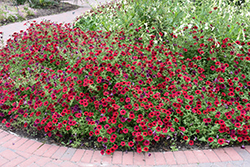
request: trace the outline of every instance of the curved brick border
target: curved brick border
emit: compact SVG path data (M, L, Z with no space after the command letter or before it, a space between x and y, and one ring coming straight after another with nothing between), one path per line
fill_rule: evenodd
M205 150L186 151L166 152L152 152L150 157L146 154L139 154L135 152L128 152L128 153L116 151L113 156L109 155L101 155L99 151L93 151L81 149L77 149L45 144L37 141L19 137L2 130L0 130L0 167L10 167L14 166L21 167L52 167L56 166L65 167L73 167L104 166L112 167L119 166L186 166L243 166L247 167L250 166L250 146L246 146L244 150L237 147L233 147Z

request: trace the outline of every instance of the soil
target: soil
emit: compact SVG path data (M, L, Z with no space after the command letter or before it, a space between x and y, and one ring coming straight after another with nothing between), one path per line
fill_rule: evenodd
M35 15L31 16L26 16L26 20L33 19L40 17L45 16L56 14L63 13L69 11L75 10L79 8L80 8L80 6L68 3L69 2L60 2L59 5L52 5L48 7L44 8L37 9L33 8L32 8L35 13ZM4 21L0 21L0 26L2 25L6 25L14 22L10 21L12 20L8 20ZM4 3L10 6L13 6L13 4L9 3ZM28 7L28 4L27 5Z

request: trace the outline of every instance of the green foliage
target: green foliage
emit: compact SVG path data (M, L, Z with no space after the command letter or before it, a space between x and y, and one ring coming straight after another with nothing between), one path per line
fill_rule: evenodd
M59 4L61 0L28 0L29 4L31 8L45 8L52 5L57 5Z
M15 6L6 6L8 5L2 6L0 8L0 22L4 24L6 23L13 22L22 21L26 19L26 16L29 16L34 15L34 10L26 6L29 4L26 4L22 7L17 6L14 4Z
M26 4L24 3L28 0L14 0L14 3L17 5L21 5Z
M80 27L83 31L92 30L98 30L113 31L122 29L126 32L133 32L136 28L140 27L145 30L154 27L155 29L150 31L158 37L160 32L164 32L164 33L160 40L170 40L165 38L166 34L172 33L173 27L177 31L188 25L193 24L206 31L211 24L215 28L210 32L206 32L219 39L223 36L227 36L229 38L236 39L243 29L243 27L248 29L250 20L249 17L243 14L248 12L249 7L249 3L240 9L237 9L237 7L228 5L225 1L209 0L205 0L198 6L194 4L199 2L197 1L184 1L186 2L168 0L156 1L149 0L135 1L127 1L123 0L118 3L113 2L112 5L107 4L97 8L92 7L92 10L77 18L74 27ZM238 22L245 24L243 25L231 27L229 31L225 31L227 26L235 23ZM146 32L142 31L141 37L143 37ZM133 26L129 26L132 22ZM242 39L242 36L238 37Z

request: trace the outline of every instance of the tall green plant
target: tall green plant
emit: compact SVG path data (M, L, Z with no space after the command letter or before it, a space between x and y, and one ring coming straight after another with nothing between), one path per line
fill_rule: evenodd
M16 5L21 5L25 4L26 0L14 0Z
M45 8L52 5L57 5L59 4L61 0L28 0L30 7L35 8Z
M137 27L141 27L142 29L149 30L149 28L154 27L154 29L150 31L161 40L172 40L168 37L173 31L176 32L190 24L195 25L200 28L205 32L211 32L207 29L211 26L214 27L210 34L221 40L225 35L230 38L235 39L239 38L244 39L243 33L246 33L249 26L250 18L244 13L248 13L249 3L246 3L241 9L235 6L229 5L226 1L222 0L218 1L214 0L205 0L198 6L191 0L183 2L179 1L165 0L160 1L156 0L129 1L123 0L118 3L113 3L113 6L104 5L101 7L95 8L93 7L91 12L85 14L79 17L75 23L75 27L82 27L82 30L86 31L88 26L85 24L89 23L84 21L85 25L81 25L82 21L81 20L94 19L90 24L95 24L96 30L114 31L123 29L125 31L133 32ZM236 26L229 26L237 22L241 23ZM145 34L145 31L141 31L141 35ZM99 22L95 22L95 20L102 20ZM158 35L162 32L162 36Z

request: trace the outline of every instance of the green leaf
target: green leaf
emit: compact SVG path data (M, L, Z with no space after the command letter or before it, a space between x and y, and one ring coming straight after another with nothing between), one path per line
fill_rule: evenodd
M176 16L173 21L173 24L177 22L178 20L179 22L179 20L182 16L184 12L179 12Z
M204 136L198 140L206 142L207 141Z

